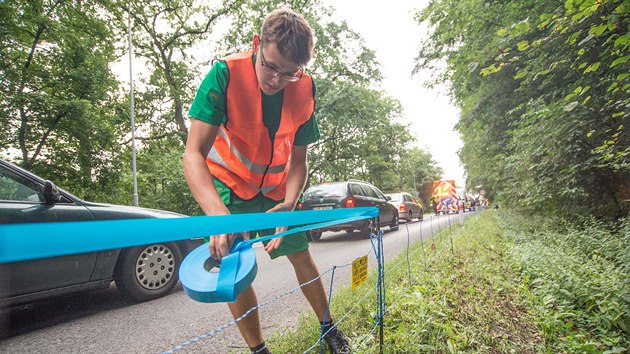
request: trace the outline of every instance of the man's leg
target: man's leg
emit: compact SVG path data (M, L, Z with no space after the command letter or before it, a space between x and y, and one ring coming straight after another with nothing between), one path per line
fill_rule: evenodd
M351 353L351 348L347 339L332 321L332 315L329 311L327 318L324 318L328 302L321 277L312 283L301 288L303 293L309 302L315 312L323 327L324 332L327 333L323 338L332 354L347 354ZM287 257L293 265L297 278L300 284L310 281L320 275L317 267L311 256L310 251L307 249L292 254L288 254Z
M259 320L258 310L253 311L246 317L237 323L237 326L247 345L251 348L253 348L263 343L263 338ZM237 319L250 309L258 305L256 295L252 286L250 286L237 297L236 301L228 304L230 310L234 319Z
M291 254L288 254L287 257L293 266L298 282L302 284L311 280L319 276L319 271L314 261L311 256L310 251L308 249ZM327 303L327 296L321 278L312 283L301 288L304 295L310 304L319 320L326 323L332 319L332 316L329 312L328 318L324 319L326 313Z

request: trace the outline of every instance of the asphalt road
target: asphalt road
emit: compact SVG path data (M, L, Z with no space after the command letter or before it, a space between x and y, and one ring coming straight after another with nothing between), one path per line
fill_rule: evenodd
M219 328L233 319L224 303L213 304L199 303L188 298L179 285L170 295L150 302L140 303L127 302L112 284L109 289L87 293L65 296L0 311L0 353L160 353ZM261 247L256 247L258 274L253 284L260 304L269 301L260 311L263 332L267 335L296 325L300 314L311 309L299 290L280 298L276 298L298 287L290 262L283 257L272 262ZM349 234L341 233L325 233L320 241L311 244L310 249L322 274L336 265L333 289L350 286L351 267L338 267L350 264L352 260L371 251L370 239L361 237L358 233ZM444 216L439 217L427 215L423 222L401 223L399 231L390 231L385 228L384 241L385 261L391 260L406 248L408 241L413 242L431 237L431 229L444 228L463 220L462 215L450 215L449 220ZM235 326L230 326L220 332L182 349L178 353L223 353L242 350L246 347ZM330 285L331 271L322 277L327 290ZM374 254L370 252L369 259L370 269L376 265Z

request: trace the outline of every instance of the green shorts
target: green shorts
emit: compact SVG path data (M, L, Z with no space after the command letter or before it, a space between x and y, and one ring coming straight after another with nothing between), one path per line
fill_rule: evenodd
M223 183L215 178L215 186L223 202L227 207L231 214L258 213L265 212L280 203L260 194L249 200L244 200L240 198ZM303 231L285 236L283 241L277 249L270 252L269 254L272 259L282 256L299 252L308 249L309 246L306 232ZM275 233L275 229L265 229L263 230L250 230L250 239L271 235ZM289 229L296 228L300 225L289 227ZM269 242L263 242L264 246Z

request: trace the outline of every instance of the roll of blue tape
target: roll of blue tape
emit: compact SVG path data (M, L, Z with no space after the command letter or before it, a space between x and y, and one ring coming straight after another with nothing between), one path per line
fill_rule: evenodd
M255 252L250 243L235 242L230 255L222 259L219 268L216 260L211 257L208 244L202 244L186 256L180 267L179 274L184 291L189 297L197 301L206 303L219 302L234 302L239 294L248 288L256 277L257 269Z

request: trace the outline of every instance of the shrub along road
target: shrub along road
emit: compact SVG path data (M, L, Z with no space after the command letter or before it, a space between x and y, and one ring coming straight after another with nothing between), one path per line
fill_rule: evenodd
M552 352L620 353L629 351L630 295L628 269L630 262L630 227L627 223L609 224L588 220L575 224L556 219L489 210L466 222L464 227L452 233L453 253L448 235L427 241L423 252L420 242L412 248L410 260L411 278L404 255L386 265L387 311L384 321L384 348L386 352L414 352L529 353ZM340 327L351 336L355 349L368 339L361 352L378 353L378 336L368 334L374 323L365 319L374 315L374 301L358 306ZM313 317L306 317L297 332L279 335L270 342L270 346L279 352L303 352L316 338L309 329L316 325ZM333 302L336 313L345 313L356 305L363 293L360 288L354 292L347 289L337 292ZM374 286L374 277L364 286L364 290ZM423 253L427 254L427 269L424 268Z

